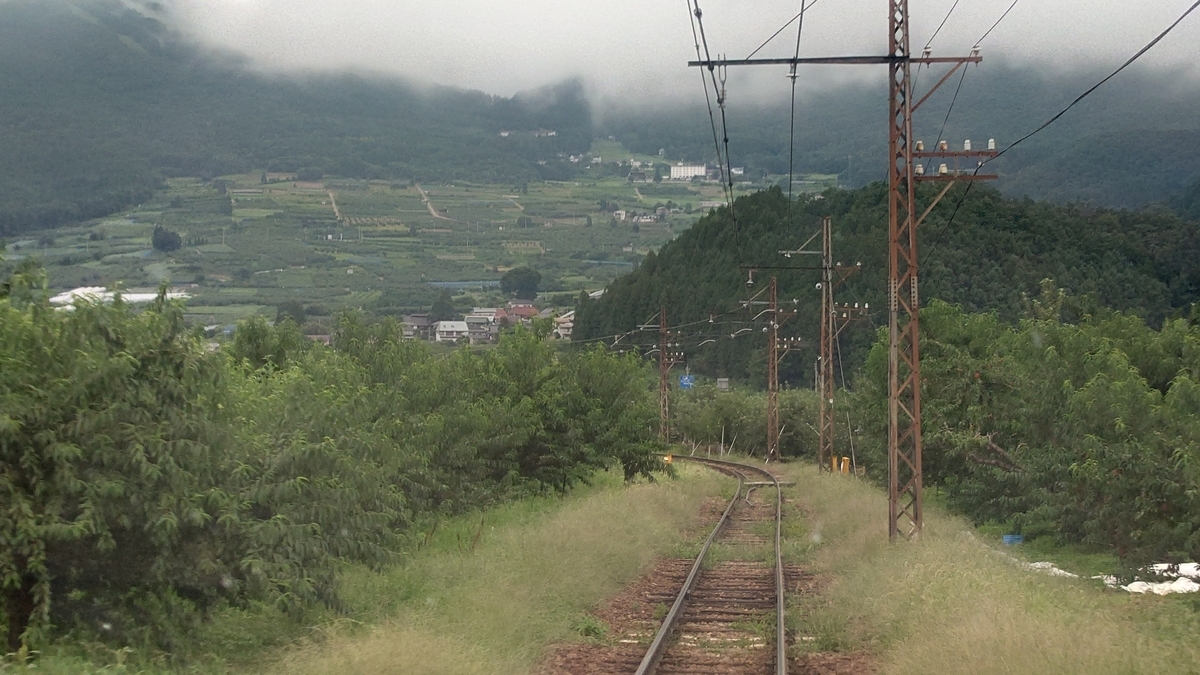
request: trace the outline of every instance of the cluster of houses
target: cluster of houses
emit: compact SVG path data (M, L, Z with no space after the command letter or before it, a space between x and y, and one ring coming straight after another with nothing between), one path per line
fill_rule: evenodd
M461 320L433 321L429 314L422 313L405 316L402 324L403 338L416 339L445 343L456 343L465 338L471 344L485 344L497 342L502 329L520 324L530 325L535 318L553 319L555 324L553 336L560 339L570 339L573 330L574 310L558 315L551 309L539 311L531 302L514 301L502 308L475 308Z
M620 222L629 222L641 224L646 223L652 223L665 221L668 215L674 213L681 213L682 209L671 209L660 206L655 209L653 213L645 212L645 213L620 209L611 212L611 217Z

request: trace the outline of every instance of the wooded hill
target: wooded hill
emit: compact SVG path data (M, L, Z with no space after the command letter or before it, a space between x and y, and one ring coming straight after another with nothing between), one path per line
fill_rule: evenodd
M0 122L7 148L0 160L0 236L101 216L146 199L167 176L215 176L259 170L403 181L472 180L517 184L536 179L568 179L578 170L558 154L586 152L595 136L613 136L634 151L681 159L716 162L707 113L702 103L653 102L636 109L626 101L608 104L596 116L580 82L570 81L508 98L364 75L269 76L251 71L242 60L195 45L154 18L114 0L12 0L0 4ZM1065 202L1081 200L1104 206L1135 207L1168 200L1200 175L1200 89L1168 74L1131 70L1107 85L1060 122L996 163L1004 193ZM860 186L884 177L886 100L879 86L849 85L799 97L795 163L800 173L838 174L843 185ZM1057 111L1096 79L1094 72L1055 77L990 61L968 75L943 133L946 140L1009 143ZM788 108L734 90L728 106L730 145L734 165L745 165L748 177L785 173L788 165ZM916 132L934 143L955 87L946 87L927 102ZM528 132L553 128L557 136L499 135L502 130Z
M964 189L953 189L922 225L922 302L938 299L961 305L969 312L994 311L1007 322L1027 314L1029 296L1037 296L1041 280L1050 278L1078 299L1071 311L1077 316L1099 307L1130 311L1155 325L1186 312L1200 297L1200 236L1197 227L1163 206L1140 211L1114 210L1006 198L993 188L976 186L965 198L952 225L949 220ZM871 326L886 325L884 298L887 270L887 189L880 182L854 191L832 190L813 197L800 197L789 214L788 199L778 187L735 201L736 227L727 207L715 210L656 254L650 254L637 270L613 282L601 299L581 302L577 310L576 337L586 339L623 333L646 321L666 304L671 326L697 321L735 309L739 301L762 289L771 274L778 275L780 301L799 311L783 333L803 337L809 346L784 361L780 376L796 386L811 385L820 297L815 287L820 275L817 270L761 269L750 287L746 267L816 266L816 256L783 257L779 252L794 249L819 230L819 217L832 216L834 260L864 266L837 293L838 302L870 303L871 320L847 328L842 345L850 372L874 338ZM764 338L748 335L725 339L745 325L727 322L749 319L758 309L717 318L710 331L719 341L687 351L691 369L716 376L762 378ZM756 350L749 350L741 340L755 340ZM819 250L819 238L809 249Z
M320 178L322 174L361 178L436 180L474 179L513 184L557 175L555 165L539 166L536 159L587 150L592 141L591 116L579 83L571 82L507 99L442 87L417 87L402 82L350 75L295 78L270 77L254 73L232 57L212 54L115 0L17 0L0 4L0 90L5 94L0 119L7 150L0 159L0 236L105 215L146 198L167 176L209 176L258 170L300 173L302 178ZM527 132L501 137L500 130L526 132L543 128L556 130L557 136L538 138Z

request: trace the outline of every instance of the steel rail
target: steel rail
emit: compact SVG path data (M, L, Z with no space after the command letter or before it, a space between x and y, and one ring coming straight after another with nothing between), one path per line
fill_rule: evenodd
M776 634L776 675L787 675L785 607L783 572L781 552L782 490L777 477L767 470L750 465L708 458L676 455L675 459L692 461L707 465L717 470L737 477L738 485L733 496L716 525L706 539L680 591L634 675L649 675L654 672L665 653L670 638L683 614L684 610L697 582L704 559L711 545L725 525L746 485L746 470L758 472L768 477L776 489L775 528L774 545L777 629Z

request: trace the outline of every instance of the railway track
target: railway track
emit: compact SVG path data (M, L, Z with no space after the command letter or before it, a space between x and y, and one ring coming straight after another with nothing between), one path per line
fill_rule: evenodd
M782 492L775 475L758 467L707 458L681 457L677 459L701 463L738 479L736 491L690 567L668 611L636 669L635 675L735 674L787 675L784 591L784 569L780 554ZM762 562L762 547L769 545L774 549L769 562ZM715 545L722 551L717 560L707 560Z
M695 456L675 458L703 464L737 478L737 489L730 501L709 506L709 512L717 521L694 559L664 559L652 571L597 611L597 615L613 632L600 642L573 644L551 655L538 675L785 675L788 668L784 613L784 587L800 590L813 580L802 568L781 565L780 548L782 496L777 479L763 468Z

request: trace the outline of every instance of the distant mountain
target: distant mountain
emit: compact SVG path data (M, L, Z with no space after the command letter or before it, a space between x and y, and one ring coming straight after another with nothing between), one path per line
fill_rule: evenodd
M154 18L153 10L134 12L119 0L0 0L0 103L0 237L107 214L144 199L171 176L213 176L261 169L404 181L470 179L517 184L536 179L568 179L576 169L559 154L586 152L595 136L613 135L634 151L713 162L712 135L704 106L666 103L635 111L623 103L606 107L595 121L581 83L571 81L507 98L364 75L272 76L255 73L236 57L216 54L189 41ZM1129 71L1104 87L1052 127L995 163L1003 179L996 186L1009 195L1130 208L1169 200L1200 176L1200 88L1153 73ZM848 86L801 97L797 113L796 167L802 173L839 174L844 185L860 186L883 178L886 164L885 96L879 87ZM1052 76L989 62L968 72L943 135L957 146L967 137L982 145L991 136L1006 145L1050 116L1095 80L1093 75ZM728 94L728 125L733 162L752 176L787 172L788 108L740 99L736 89ZM922 108L917 133L931 145L938 136L958 80L952 80ZM918 90L934 80L935 74L921 72ZM538 129L553 129L555 136L534 136Z
M421 88L401 82L352 75L287 78L254 74L233 58L210 53L169 30L164 24L112 0L12 0L0 3L0 124L6 148L0 155L0 235L103 215L145 198L169 175L210 176L261 169L369 178L436 180L468 178L517 183L544 176L560 177L562 170L554 159L559 152L584 152L592 143L591 115L580 84L572 82L508 98L446 88ZM520 132L501 138L500 130L527 132L545 128L558 132L550 138Z
M735 228L727 208L716 210L644 261L637 270L614 281L599 300L581 301L576 313L575 336L585 339L621 334L648 320L665 304L671 325L690 324L717 342L688 352L689 364L694 371L721 376L744 377L762 368L765 339L756 333L728 339L749 317L745 312L725 315L750 293L761 291L769 275L778 275L780 300L799 311L786 333L807 339L807 346L788 360L780 375L797 387L810 383L820 297L814 289L819 271L776 268L812 266L779 255L779 251L793 249L819 230L818 219L826 215L833 217L835 260L864 263L839 292L839 301L871 304L871 322L847 329L842 345L850 370L875 338L871 326L885 325L887 188L877 183L855 190L833 190L800 200L789 213L787 197L777 188L737 199ZM1104 307L1134 312L1158 326L1165 317L1184 315L1200 298L1200 230L1161 206L1142 211L1114 210L1005 198L992 187L976 187L966 196L952 224L949 220L964 190L959 186L933 211L922 226L921 293L924 302L936 298L963 305L968 312L994 311L1010 322L1026 313L1026 297L1038 297L1042 280L1049 278L1075 298L1070 308L1076 315ZM752 286L747 286L747 267L761 267ZM741 340L748 340L758 349L750 350ZM711 326L704 321L717 314Z
M1083 201L1100 206L1132 208L1167 200L1200 174L1200 84L1148 71L1130 70L1103 86L1050 127L990 165L1002 175L996 186L1007 194L1062 202ZM958 148L969 137L978 149L993 137L1001 148L1036 128L1098 80L1102 74L1081 72L1065 76L987 62L969 70L948 117L959 79L956 75L923 105L916 116L916 136L931 146L940 137ZM861 186L886 177L886 90L881 86L854 85L797 98L795 164L799 173L838 174L846 186ZM700 104L671 111L614 109L603 111L603 134L611 134L638 152L653 153L663 147L667 156L714 162L715 150L707 109ZM727 118L731 158L734 166L745 165L748 175L786 174L788 166L789 107L779 104L766 105L742 98L736 88L728 93ZM916 79L919 93L936 80L936 75L923 70Z

